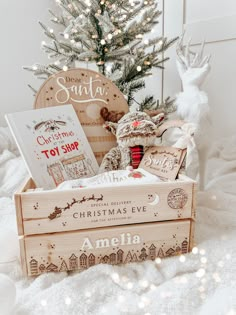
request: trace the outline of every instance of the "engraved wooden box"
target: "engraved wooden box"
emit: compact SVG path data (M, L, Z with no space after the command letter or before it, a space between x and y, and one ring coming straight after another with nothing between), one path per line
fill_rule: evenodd
M161 182L150 184L110 187L82 188L60 191L37 191L33 180L29 179L15 195L15 200L17 215L18 232L20 241L21 260L24 274L30 276L52 271L83 270L98 263L118 264L141 261L186 253L191 250L193 246L195 211L195 203L196 183L185 176L181 176L178 180L171 182Z

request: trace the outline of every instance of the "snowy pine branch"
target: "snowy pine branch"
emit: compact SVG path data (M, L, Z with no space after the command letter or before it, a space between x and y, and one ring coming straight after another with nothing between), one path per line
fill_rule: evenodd
M176 37L169 40L160 36L151 38L148 40L144 37L151 32L153 28L158 22L159 17L162 13L158 8L158 1L150 0L149 1L139 0L55 0L60 10L56 13L49 9L50 19L54 26L59 27L61 31L57 31L41 22L39 22L49 42L41 44L43 50L48 56L51 62L47 65L42 65L36 64L32 66L23 67L27 70L32 72L39 78L45 78L59 71L65 67L73 67L76 60L82 62L91 62L96 64L99 71L112 80L121 90L127 97L129 104L136 102L135 97L136 92L145 87L145 77L152 75L152 69L157 68L164 69L164 64L169 58L165 57L164 53L176 42ZM154 106L156 102L152 96L146 96L139 107L141 108ZM162 105L172 107L169 100Z

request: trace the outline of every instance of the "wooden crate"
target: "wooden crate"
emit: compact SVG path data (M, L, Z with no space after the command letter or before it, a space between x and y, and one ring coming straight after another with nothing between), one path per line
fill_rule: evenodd
M174 255L188 252L193 247L193 233L195 214L195 197L196 183L183 175L179 180L172 182L159 182L155 184L109 187L81 188L62 191L37 191L33 179L29 179L15 196L15 200L17 215L18 231L20 242L22 266L26 275L36 275L47 271L81 270L95 264L102 263L119 264Z

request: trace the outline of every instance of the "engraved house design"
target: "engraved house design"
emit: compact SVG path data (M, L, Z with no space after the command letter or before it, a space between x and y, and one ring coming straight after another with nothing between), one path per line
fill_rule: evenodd
M121 264L123 261L123 254L124 254L123 250L119 249L117 252L117 264Z
M72 270L77 270L78 268L78 257L76 256L74 255L76 254L72 254L70 258L69 259L69 269Z
M146 252L146 250L147 249L143 248L141 249L141 253L139 257L141 261L145 261L146 260L148 256Z
M176 254L181 254L181 249L178 245L175 250L176 252Z
M58 268L55 264L51 263L52 264L48 264L50 265L46 268L47 272L57 272L58 270Z
M39 270L41 274L42 273L46 272L46 268L44 264L42 264L39 266Z
M110 259L110 264L115 265L116 263L116 255L117 254L113 253L112 254L111 253L109 257Z
M34 275L38 274L38 262L34 259L33 258L30 262L30 271L32 275Z
M59 272L60 271L68 271L68 268L66 263L64 259L61 264Z
M153 243L149 248L149 259L154 260L155 260L156 256L156 247Z
M87 269L87 256L84 252L81 256L80 254L80 268L83 269Z
M102 263L106 264L109 263L109 256L105 255L102 259Z
M186 240L182 242L182 253L187 253L188 251L188 244L187 240Z
M167 256L173 256L175 254L175 250L174 250L171 248L167 250L166 253Z
M138 262L138 258L135 252L132 258L132 262Z
M125 263L129 263L133 261L133 258L131 252L129 251L124 262Z
M157 257L163 258L164 257L164 253L162 248L160 248L158 252Z
M92 254L90 254L88 258L88 264L89 268L90 266L94 266L95 264L95 256Z

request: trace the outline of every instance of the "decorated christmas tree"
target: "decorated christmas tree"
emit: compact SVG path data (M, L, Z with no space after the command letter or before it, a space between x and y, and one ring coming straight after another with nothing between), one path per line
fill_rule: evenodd
M165 107L167 111L171 111L173 105L169 98L162 103L157 100L151 95L146 95L141 102L137 102L135 95L138 90L145 88L145 78L151 75L154 68L164 69L164 64L169 58L165 57L163 53L176 41L176 38L168 40L166 37L150 37L149 33L153 31L158 19L162 13L158 9L158 4L156 0L81 0L55 0L60 9L60 13L55 13L50 10L51 18L51 22L57 24L56 29L46 26L40 22L40 24L49 40L49 43L42 42L42 48L49 58L51 62L46 65L37 64L24 68L31 71L39 78L44 79L61 70L66 70L69 68L77 66L83 67L85 63L94 63L99 71L114 82L125 95L130 106L134 103L138 104L140 110L161 107Z

